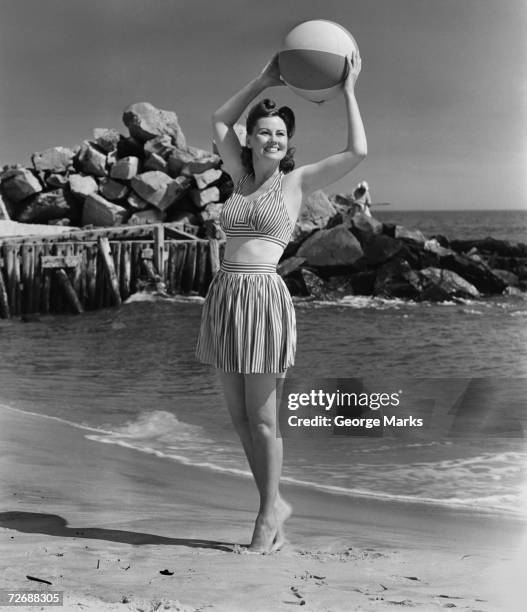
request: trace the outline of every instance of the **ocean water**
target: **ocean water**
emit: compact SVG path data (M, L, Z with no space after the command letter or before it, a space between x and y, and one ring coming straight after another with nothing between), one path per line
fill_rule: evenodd
M288 372L287 383L302 389L317 388L330 378L336 386L352 379L369 392L403 392L404 401L392 413L402 417L412 414L424 417L425 428L384 428L382 436L353 435L340 437L319 429L283 430L285 450L283 480L337 494L449 506L462 510L497 513L509 517L527 516L527 445L524 437L527 423L527 294L438 304L349 296L335 303L296 300L298 341L296 365ZM149 295L135 295L120 309L108 309L77 316L43 316L39 322L0 321L0 405L65 421L82 428L97 453L97 444L108 443L131 447L165 459L249 477L248 466L229 419L220 386L213 369L195 361L194 352L203 299L198 297L155 298ZM411 228L408 213L404 213L405 221L395 220ZM453 231L436 231L453 238ZM472 213L474 226L481 218Z

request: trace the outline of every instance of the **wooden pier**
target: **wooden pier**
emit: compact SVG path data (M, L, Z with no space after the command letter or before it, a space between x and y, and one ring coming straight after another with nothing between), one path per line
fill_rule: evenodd
M213 275L218 270L224 247L224 241L198 239L184 224L170 223L80 230L74 230L51 236L29 235L0 238L0 319L35 313L75 313L119 305L132 294L144 287L162 287L169 295L182 294L205 295Z

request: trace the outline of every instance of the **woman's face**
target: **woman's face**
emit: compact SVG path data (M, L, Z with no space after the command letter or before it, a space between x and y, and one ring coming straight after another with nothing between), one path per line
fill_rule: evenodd
M262 117L258 119L254 127L252 134L248 136L247 145L251 147L253 158L253 163L259 159L266 159L280 161L287 155L288 143L287 129L285 123L280 117L273 116L271 117Z

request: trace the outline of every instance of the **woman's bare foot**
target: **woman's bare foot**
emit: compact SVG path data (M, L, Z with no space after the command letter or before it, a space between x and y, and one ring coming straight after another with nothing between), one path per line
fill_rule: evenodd
M256 520L251 543L248 549L251 552L264 554L270 552L272 546L277 532L277 523L275 515L268 517L258 514Z
M275 513L277 521L277 532L271 549L273 552L279 550L286 542L284 527L285 521L292 515L292 506L280 496L278 495L275 506Z

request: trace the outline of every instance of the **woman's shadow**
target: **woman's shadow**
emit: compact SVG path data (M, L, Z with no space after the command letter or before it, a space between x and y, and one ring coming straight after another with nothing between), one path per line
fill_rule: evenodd
M40 533L54 536L105 540L136 545L148 545L152 544L175 545L197 548L214 549L232 553L235 544L215 541L184 538L173 538L138 532L110 529L85 527L69 528L65 519L57 515L27 512L12 511L0 513L0 527L19 531L25 533Z

